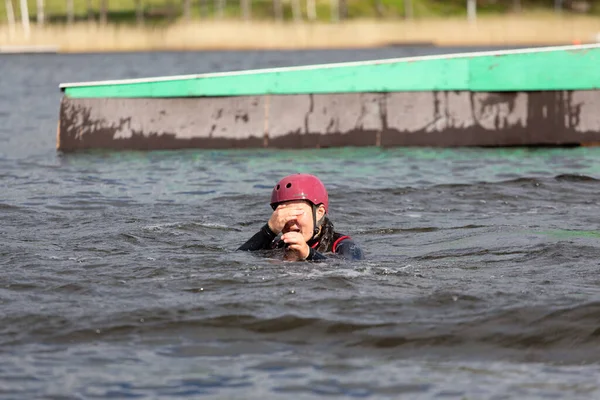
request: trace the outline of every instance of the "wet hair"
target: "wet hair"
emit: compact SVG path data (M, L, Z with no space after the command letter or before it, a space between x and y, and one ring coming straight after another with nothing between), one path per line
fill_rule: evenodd
M331 247L333 243L334 232L334 228L333 224L326 215L322 219L320 224L321 228L320 234L314 239L319 241L319 245L315 250L322 253L327 252Z

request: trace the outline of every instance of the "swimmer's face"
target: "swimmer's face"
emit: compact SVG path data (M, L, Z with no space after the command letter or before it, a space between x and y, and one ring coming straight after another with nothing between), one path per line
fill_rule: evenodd
M295 200L280 204L277 208L282 210L286 209L293 210L301 210L302 213L286 223L282 229L282 233L294 231L301 233L305 241L312 239L314 228L313 222L312 207L308 202L301 200ZM324 216L324 209L321 205L317 210L316 220L319 220Z

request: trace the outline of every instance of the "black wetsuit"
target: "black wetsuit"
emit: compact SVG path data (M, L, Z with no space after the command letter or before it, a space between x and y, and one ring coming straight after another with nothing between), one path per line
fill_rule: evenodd
M360 248L349 236L338 233L333 230L333 225L326 219L324 226L319 236L308 241L310 251L306 261L320 261L328 258L322 253L331 253L339 255L344 258L354 260L359 260L364 258L363 252ZM273 232L266 223L260 230L238 249L245 251L267 250L279 248L283 248L286 244Z

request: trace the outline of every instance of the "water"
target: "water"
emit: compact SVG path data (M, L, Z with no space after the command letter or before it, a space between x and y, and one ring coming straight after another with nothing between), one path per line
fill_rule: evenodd
M387 49L355 51L179 53L0 56L0 399L175 398L306 399L332 397L437 399L594 398L600 395L600 297L598 272L600 148L548 149L329 149L305 151L249 151L101 152L61 155L54 150L61 82L139 77L427 54L442 50L430 48ZM289 263L233 251L268 219L270 187L282 176L295 171L319 174L330 190L331 218L339 230L352 236L367 253L365 262Z

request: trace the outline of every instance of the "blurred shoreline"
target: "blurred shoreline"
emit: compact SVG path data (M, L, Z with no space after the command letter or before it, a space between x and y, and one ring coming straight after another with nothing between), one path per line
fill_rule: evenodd
M600 39L600 20L589 16L560 16L549 14L532 16L522 15L480 17L476 22L470 23L463 18L433 18L408 21L400 20L354 20L337 23L278 23L270 21L207 20L180 22L164 27L142 27L119 25L100 25L88 22L71 25L48 25L39 27L33 24L28 38L19 25L12 33L6 25L0 26L0 49L15 48L23 52L35 52L35 48L54 48L59 52L73 53L86 52L230 50L280 50L351 48L422 45L445 46L534 46L593 43Z

